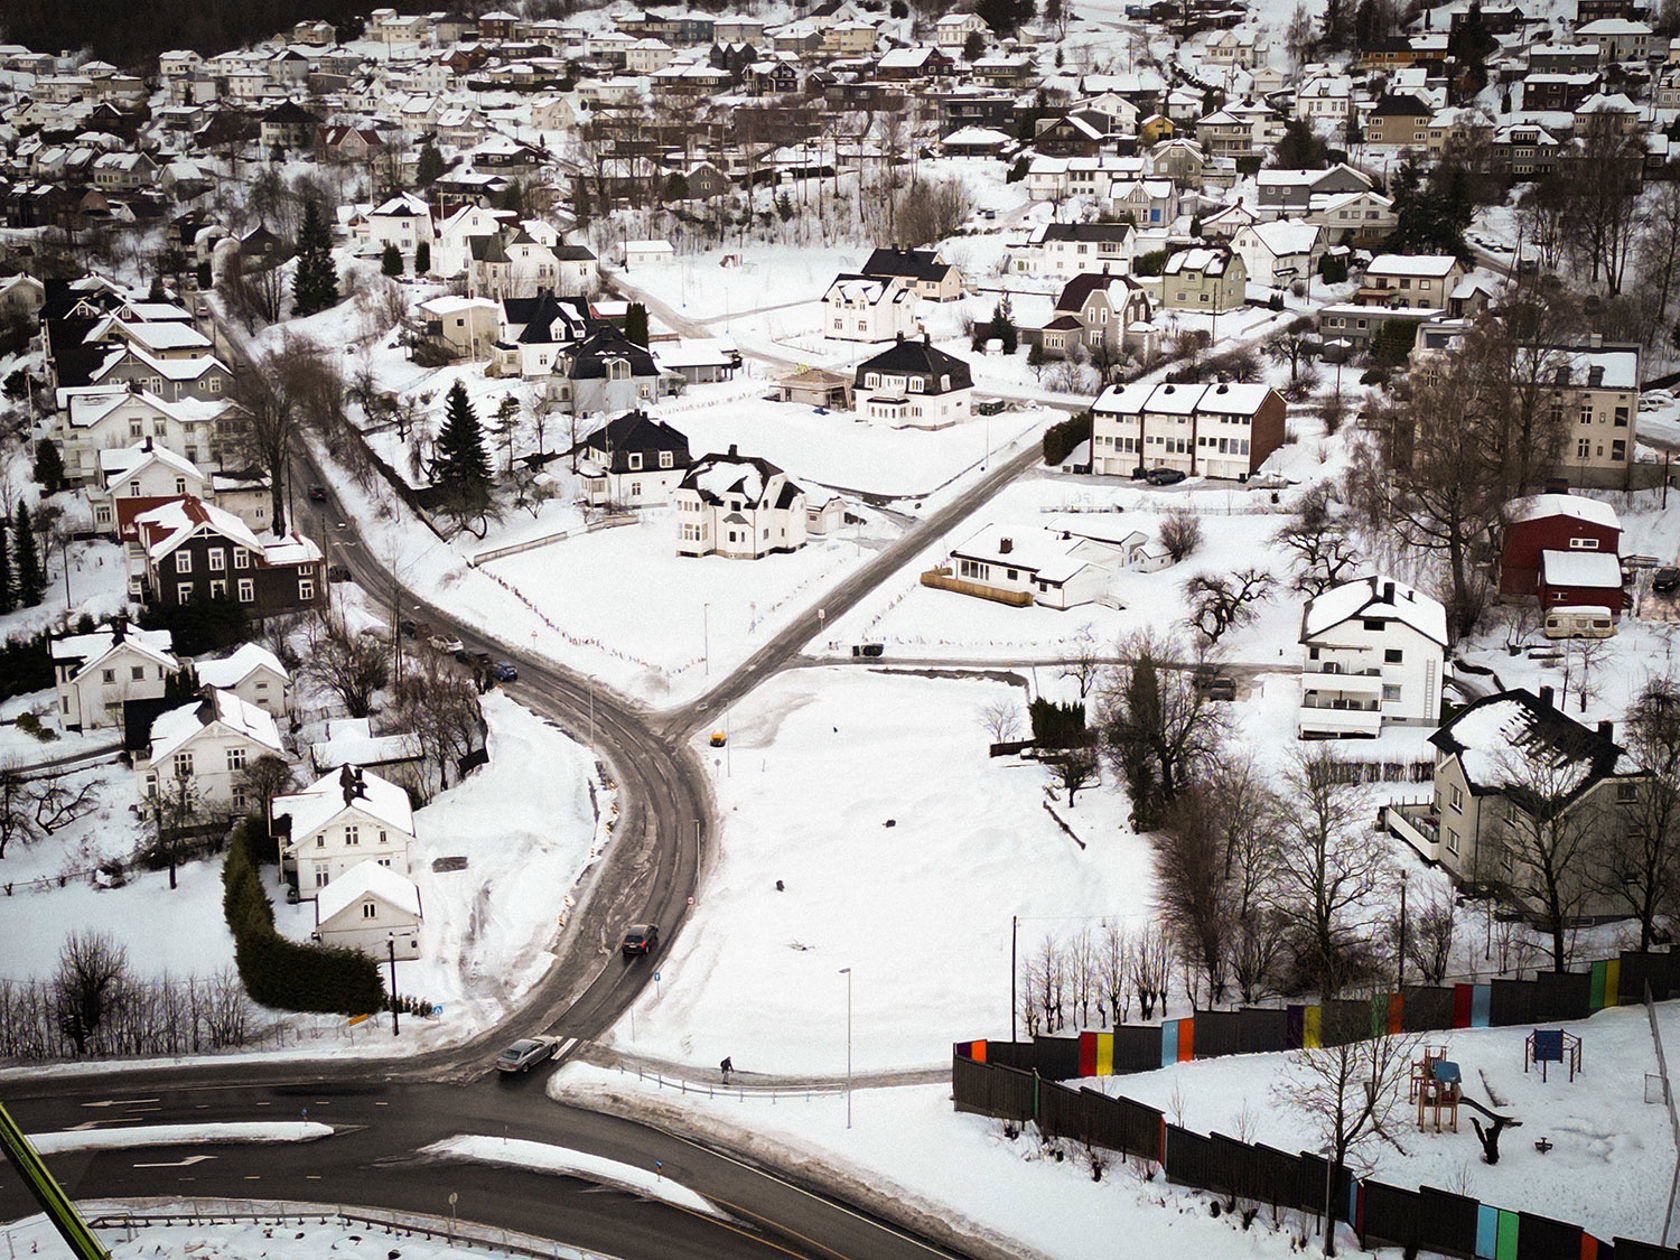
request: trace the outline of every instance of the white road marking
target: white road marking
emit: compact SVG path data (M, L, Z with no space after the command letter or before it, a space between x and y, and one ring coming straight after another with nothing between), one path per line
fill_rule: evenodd
M132 1166L138 1168L154 1168L185 1167L212 1160L217 1157L210 1155L191 1155L180 1161L148 1163L138 1163Z

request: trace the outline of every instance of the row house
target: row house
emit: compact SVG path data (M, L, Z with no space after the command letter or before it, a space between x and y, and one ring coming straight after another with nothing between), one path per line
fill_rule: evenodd
M217 403L231 393L233 379L230 370L217 358L211 355L189 358L164 358L156 356L131 343L111 346L102 362L89 373L89 383L93 385L121 386L147 392L164 401L174 403L189 401Z
M694 463L671 497L678 528L677 554L687 556L719 555L728 558L753 559L803 548L807 539L806 494L775 465L759 457L742 456L733 443L726 454L706 454Z
M161 699L166 695L170 678L182 668L173 650L171 633L166 630L146 630L131 626L123 617L85 633L52 636L49 645L60 722L65 728L83 731L123 726L123 706L128 701Z
M1308 601L1303 609L1299 641L1302 649L1301 699L1296 726L1300 738L1376 737L1385 728L1398 725L1436 725L1440 718L1444 657L1448 641L1445 609L1439 602L1412 587L1388 577L1372 575L1331 587Z
M1040 155L1031 159L1025 179L1027 190L1033 200L1058 202L1066 198L1078 196L1100 200L1108 198L1112 184L1130 182L1152 174L1148 161L1141 157L1104 154L1096 157L1055 157Z
M273 716L229 693L206 688L205 697L162 712L153 719L144 748L135 755L134 766L141 797L176 822L181 813L193 818L222 818L247 813L253 802L247 773L263 756L290 760Z
M1064 278L1085 273L1113 272L1122 275L1130 270L1135 251L1136 231L1132 225L1124 222L1073 224L1053 223L1035 227L1025 243L1011 243L1008 247L1009 268L1013 273L1042 277Z
M1220 383L1211 385L1137 383L1107 389L1093 404L1092 472L1097 474L1130 477L1137 468L1173 468L1190 475L1243 480L1258 470L1284 440L1286 405L1280 394L1264 385Z
M1530 45L1526 51L1528 79L1537 74L1596 74L1599 64L1599 47L1594 43L1560 42L1544 42Z
M209 599L233 599L253 620L283 613L309 612L325 606L327 587L322 554L316 543L295 533L260 538L233 514L189 497L143 513L136 520L142 568L130 575L130 592L167 609Z
M897 428L940 429L967 419L971 413L972 375L967 362L931 346L931 339L925 333L920 340L900 336L892 347L857 365L854 380L857 413L863 418L880 421Z
M101 453L131 447L150 440L202 468L222 468L242 428L244 413L231 401L202 402L194 399L168 401L149 392L124 385L60 390L60 409L54 416L50 436L58 443L67 481L77 487L103 483Z

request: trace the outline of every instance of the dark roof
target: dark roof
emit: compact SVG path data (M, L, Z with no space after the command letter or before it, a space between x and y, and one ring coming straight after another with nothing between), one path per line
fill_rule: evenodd
M510 260L499 234L469 237L470 251L473 261L488 263L506 263Z
M1084 273L1069 280L1059 296L1053 309L1057 312L1079 310L1093 291L1118 281L1123 283L1129 291L1142 287L1129 277L1104 273Z
M605 377L606 372L606 360L610 358L622 358L630 361L632 377L657 377L660 371L648 350L632 342L615 325L599 325L585 338L577 343L570 352L571 368L568 374L572 379L589 379Z
M313 123L315 118L293 101L285 101L266 112L263 116L263 121L275 123Z
M615 471L628 471L627 457L629 453L653 454L668 451L673 453L673 466L685 469L692 461L686 436L668 424L636 410L615 418L580 441L567 454L589 450L611 454Z
M599 322L591 319L583 308L580 299L559 299L549 290L545 290L534 298L504 299L503 308L507 323L524 325L516 342L531 345L580 340L600 326ZM562 326L557 332L555 326L557 322Z
M1055 223L1046 225L1042 239L1047 242L1052 241L1099 243L1123 243L1134 230L1131 224L1120 222L1108 223L1073 223L1065 224Z
M182 707L185 702L180 696L124 700L123 705L124 749L130 752L144 753L150 743L150 732L155 718L164 712Z
M949 264L939 261L936 252L891 247L875 249L862 269L862 275L878 277L894 276L933 282L942 280L950 270Z
M783 470L763 457L741 456L736 446L732 445L726 454L710 453L695 461L681 483L681 488L693 490L707 504L715 505L723 503L723 494L738 493L758 506L764 506L748 493L746 483L754 472L762 488L767 488L772 478L783 474ZM718 467L727 468L740 467L740 477L721 486L714 484L703 488L699 482L709 472ZM784 508L790 506L794 497L803 491L789 479L774 506Z
M551 251L558 261L592 261L596 259L594 252L585 246L579 245L558 244L553 246Z
M1432 116L1434 111L1417 96L1407 93L1391 93L1383 96L1376 104L1372 111L1372 116Z
M867 373L873 372L885 375L920 376L926 378L931 388L919 392L934 394L945 391L937 387L941 377L949 374L952 391L973 386L971 372L966 362L936 348L925 338L921 340L906 340L901 337L895 344L857 367L854 382L855 388L863 388Z

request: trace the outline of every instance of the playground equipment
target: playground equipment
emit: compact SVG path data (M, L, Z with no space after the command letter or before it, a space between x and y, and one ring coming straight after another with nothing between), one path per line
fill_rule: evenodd
M1454 1133L1458 1132L1458 1110L1461 1099L1461 1074L1457 1064L1441 1056L1427 1061L1428 1075L1417 1084L1418 1128L1424 1129L1426 1112L1431 1113L1436 1133L1441 1133L1444 1119Z
M1553 1062L1567 1065L1571 1082L1582 1067L1582 1042L1580 1037L1561 1029L1542 1030L1537 1028L1527 1038L1525 1044L1524 1073L1537 1063L1541 1067L1543 1083L1547 1080L1548 1065Z

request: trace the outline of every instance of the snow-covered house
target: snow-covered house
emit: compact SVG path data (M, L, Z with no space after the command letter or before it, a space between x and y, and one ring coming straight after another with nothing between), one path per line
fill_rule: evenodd
M501 304L492 299L444 295L420 303L421 333L429 344L453 359L481 359L487 357L498 335L500 324Z
M242 414L234 403L224 400L206 402L191 398L169 401L144 388L132 389L126 383L100 387L77 387L60 390L60 410L53 419L52 436L58 441L67 479L73 485L87 485L101 480L100 451L131 447L149 438L203 469L220 468L229 448L228 436L235 431Z
M726 455L710 454L696 461L671 497L678 521L678 555L694 556L714 554L731 558L757 558L774 553L792 551L805 545L807 530L806 495L780 468L761 458L740 455L733 443Z
M1136 232L1129 222L1078 224L1051 223L1034 228L1026 243L1009 245L1010 269L1019 274L1062 277L1107 272L1122 274L1129 272L1135 248Z
M1433 725L1439 721L1444 657L1447 641L1445 609L1439 602L1406 584L1372 574L1331 588L1306 602L1299 635L1302 652L1301 704L1296 722L1301 738L1374 737L1387 725Z
M914 290L897 277L871 277L843 272L832 281L823 297L823 330L826 337L836 340L864 342L884 341L914 334L917 328L917 309L919 298Z
M1231 250L1243 258L1250 282L1274 288L1285 287L1293 281L1309 279L1316 265L1321 248L1321 230L1315 225L1290 218L1240 227L1231 239Z
M369 241L381 247L392 244L407 258L411 259L417 246L422 243L430 247L435 239L431 210L425 201L411 193L402 192L392 197L371 210L367 216L367 230Z
M963 296L963 281L959 269L943 260L936 251L894 247L874 249L861 269L863 275L875 278L895 278L915 291L921 299L933 302L955 301Z
M101 487L88 490L96 530L129 543L136 539L135 517L166 502L190 495L205 498L210 479L195 464L149 437L135 445L98 451Z
M1606 556L1616 563L1618 574L1615 593L1605 592L1606 600L1578 601L1604 604L1619 613L1623 602L1619 573L1619 546L1621 527L1615 508L1607 502L1578 495L1546 493L1514 500L1505 507L1506 523L1502 537L1499 588L1501 596L1540 596L1543 606L1566 601L1546 600L1541 581L1547 553L1583 553Z
M197 601L229 599L241 605L248 616L258 619L280 613L303 612L323 606L327 595L322 551L313 541L298 534L257 536L241 519L213 505L188 497L166 503L136 517L138 566L130 571L130 594L171 609Z
M989 524L953 548L943 566L922 576L922 584L1021 607L1034 603L1061 611L1100 600L1107 592L1116 552L1105 544L1059 531L1035 529L1019 537L1004 533L995 525Z
M390 957L398 961L420 957L423 908L420 891L413 881L374 860L364 860L319 892L314 899L316 925L312 936L323 944L353 948L383 960Z
M1261 384L1225 384L1157 383L1147 380L1108 388L1093 404L1092 471L1097 474L1130 477L1137 468L1169 467L1193 475L1242 480L1257 470L1284 441L1287 405L1279 393Z
M578 442L570 453L579 456L578 469L584 479L588 501L592 506L619 505L630 507L667 503L693 464L687 437L675 428L638 410L615 418Z
M919 340L900 337L893 346L858 365L855 374L856 407L860 415L902 428L939 429L969 418L973 379L967 362L933 347L927 335Z
M1446 310L1451 293L1466 273L1463 264L1453 255L1415 255L1383 254L1371 259L1355 299L1366 304L1410 308Z
M292 682L289 671L272 651L256 643L245 643L224 659L197 661L195 668L200 684L236 695L247 704L260 708L277 718L285 718L291 714Z
M417 735L412 732L395 732L373 735L371 719L365 718L333 718L326 720L326 738L309 745L309 765L318 777L350 767L375 772L381 777L409 789L424 790L424 750Z
M1036 337L1046 358L1069 358L1079 344L1110 363L1121 352L1140 358L1150 358L1157 348L1157 331L1152 321L1152 306L1146 290L1136 281L1124 276L1081 274L1070 279L1056 300L1052 316L1042 329L1027 333L1029 339Z
M1227 248L1195 247L1173 253L1163 265L1161 280L1161 305L1167 309L1221 313L1245 305L1248 274L1244 259Z
M181 668L173 651L171 631L134 628L120 618L89 633L52 637L49 648L61 724L66 728L86 730L123 725L123 703L132 700L161 699L166 693L169 677Z
M244 774L259 758L270 755L289 760L273 716L232 694L209 689L205 697L159 714L152 723L146 748L134 760L143 798L188 804L193 815L223 816L246 812L251 803Z
M294 882L302 896L312 896L366 859L405 875L411 873L415 828L408 790L362 768L346 765L335 773L326 774L301 791L272 797L269 808L269 832L277 841L283 875Z

